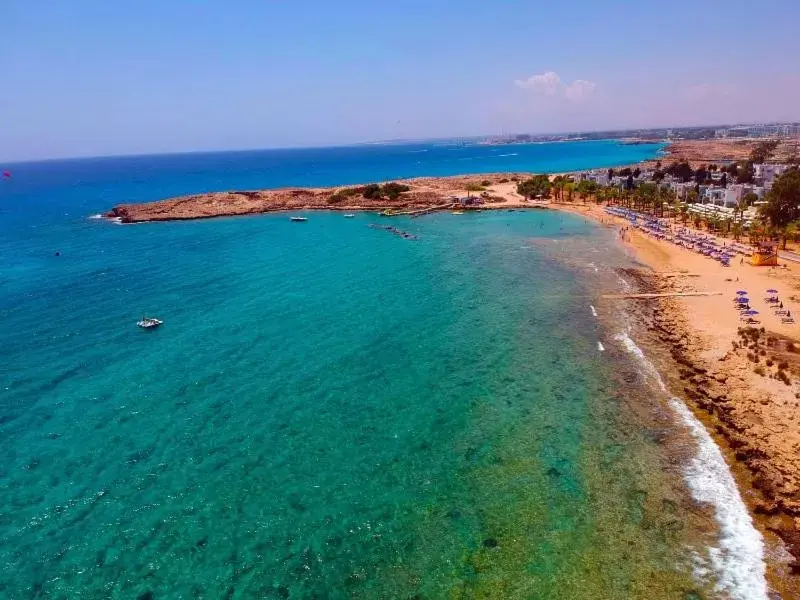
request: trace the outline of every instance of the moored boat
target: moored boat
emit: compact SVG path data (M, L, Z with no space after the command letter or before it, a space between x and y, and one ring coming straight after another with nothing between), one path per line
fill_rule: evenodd
M144 329L153 329L158 327L163 324L163 321L156 318L143 317L142 319L137 322L137 326Z
M353 218L356 216L353 214L351 214L347 213L349 214L344 214L344 217L347 218Z
M306 217L298 216L292 216L291 218L290 216L290 220L294 222L304 222L308 220Z

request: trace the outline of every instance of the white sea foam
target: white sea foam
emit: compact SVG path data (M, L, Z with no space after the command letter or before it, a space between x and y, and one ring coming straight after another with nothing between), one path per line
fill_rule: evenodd
M598 345L598 349L601 353L602 352L606 349L605 348L601 341L598 340L597 345Z
M104 215L100 214L94 214L87 217L90 219L102 219Z
M593 317L597 318L598 314L594 306L592 305L590 305L590 309L593 316Z
M621 284L622 290L625 292L629 292L633 289L630 283L620 275L617 273L615 273Z
M719 448L701 423L681 400L671 395L656 369L626 332L615 335L629 353L636 357L645 370L645 374L652 379L669 398L670 406L697 442L698 449L697 453L685 470L685 478L696 501L711 505L720 530L719 545L708 549L710 563L717 577L717 590L726 592L732 600L768 600L768 590L765 576L764 543L760 532L756 529L744 503L731 473Z

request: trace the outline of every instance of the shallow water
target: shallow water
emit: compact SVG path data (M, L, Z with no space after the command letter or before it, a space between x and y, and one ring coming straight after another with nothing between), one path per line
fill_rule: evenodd
M314 213L307 223L291 223L284 214L198 222L119 226L63 212L64 197L59 195L38 223L29 207L5 216L2 249L9 259L3 272L0 419L0 592L10 598L218 598L682 598L711 593L717 578L693 576L718 534L713 512L696 505L664 437L672 436L666 398L653 398L636 364L592 312L592 299L600 289L619 288L613 267L629 264L609 234L575 217L543 212L500 212L393 220L392 225L420 236L413 242L367 226L380 216ZM141 314L156 314L165 326L149 333L134 327Z

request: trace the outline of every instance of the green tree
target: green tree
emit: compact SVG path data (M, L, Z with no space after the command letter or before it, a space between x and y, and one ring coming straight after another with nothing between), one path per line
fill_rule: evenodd
M596 182L588 180L582 180L578 182L576 188L576 192L580 195L581 199L585 202L587 198L591 195L596 192L597 188Z
M737 182L741 184L752 183L754 178L754 170L753 163L749 161L739 164L737 170Z
M557 201L563 200L563 193L568 179L561 175L557 175L552 182L552 189L555 197Z
M775 230L782 231L791 223L800 219L800 170L790 169L777 178L766 198L767 202L761 209L761 213ZM784 232L783 239L784 249L786 242L786 236Z
M679 179L683 182L687 182L694 176L694 172L688 162L685 161L680 163L673 163L665 169L665 172Z
M547 175L536 175L525 181L521 182L517 185L517 193L527 198L536 198L540 196L544 198L549 197L551 187L551 183Z
M705 183L709 176L707 169L703 165L694 172L695 181L699 184Z
M564 191L566 195L567 202L571 202L574 190L575 190L575 184L568 180L564 187Z
M743 214L751 204L749 196L754 196L757 200L757 195L750 193L745 195L740 199L735 208L734 215L738 213L740 222L743 222Z
M731 227L731 231L733 235L734 240L738 242L741 236L743 231L743 227L742 223L738 221L734 221Z
M779 141L775 140L767 140L757 144L750 153L750 163L763 163L769 159L773 155L779 144Z
M681 203L678 207L678 211L682 224L685 226L687 222L689 214L688 207L687 203Z

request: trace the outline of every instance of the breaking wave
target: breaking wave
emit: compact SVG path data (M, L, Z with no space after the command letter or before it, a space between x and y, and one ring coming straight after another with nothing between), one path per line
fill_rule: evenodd
M726 592L732 600L768 600L768 590L765 576L764 543L761 534L755 527L737 487L732 474L720 450L703 425L680 399L671 395L654 366L627 333L621 333L614 337L642 364L645 372L669 398L670 407L688 429L697 443L698 451L685 470L684 475L695 500L711 505L720 530L718 546L708 548L710 562L717 576L717 590Z

